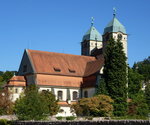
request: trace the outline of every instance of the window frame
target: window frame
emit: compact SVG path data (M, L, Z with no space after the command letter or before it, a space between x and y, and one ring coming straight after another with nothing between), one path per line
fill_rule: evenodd
M72 98L73 100L77 100L78 98L78 92L77 91L73 91L72 94Z
M88 98L88 91L86 89L84 92L84 98Z
M60 90L58 91L57 92L57 96L58 100L63 100L63 92L64 91Z

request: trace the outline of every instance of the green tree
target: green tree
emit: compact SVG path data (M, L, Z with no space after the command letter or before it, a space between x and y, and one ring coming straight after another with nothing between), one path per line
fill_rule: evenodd
M135 95L136 96L137 93L141 90L142 86L142 84L143 76L138 73L137 71L130 68L128 70L128 97L132 99Z
M72 107L75 112L78 116L111 116L113 111L113 104L112 106L113 101L109 96L103 95L98 95L90 98L86 98L80 99L78 103L74 105L72 105Z
M147 105L145 97L143 91L139 91L132 99L129 103L128 114L132 116L136 116L140 117L138 116L143 117L147 117L148 115L149 110L148 109L148 105Z
M127 72L127 68L126 59L127 59L123 50L123 47L121 42L120 41L116 41L112 38L108 41L104 54L105 61L104 70L104 78L106 85L107 90L109 95L114 101L114 115L117 116L121 116L125 115L127 108Z
M52 115L56 115L58 113L59 109L60 108L58 104L58 100L55 99L55 95L53 94L51 93L53 92L46 91L42 91L42 93L41 94L44 99L47 103L47 106L49 110L49 113L52 117Z
M146 102L149 108L149 114L150 112L150 84L147 84L146 88L145 89L145 94Z
M18 119L23 120L38 120L43 119L47 117L47 114L49 114L49 106L48 108L46 100L41 96L41 95L38 91L37 87L33 85L29 86L28 86L25 91L25 95L21 97L16 101L14 111L15 109L16 116L17 114Z
M0 76L2 76L3 72L1 70L0 72Z
M3 80L3 77L1 75L0 77L0 82L4 81Z
M150 78L150 56L143 61L138 62L134 64L133 69L137 71L139 73L144 76L144 80L145 82L149 82Z
M107 94L106 84L103 78L102 77L99 81L98 86L96 91L96 95L103 94L107 95L108 93Z
M13 72L9 71L7 71L3 73L2 78L3 76L3 81L7 81L6 82L14 75Z

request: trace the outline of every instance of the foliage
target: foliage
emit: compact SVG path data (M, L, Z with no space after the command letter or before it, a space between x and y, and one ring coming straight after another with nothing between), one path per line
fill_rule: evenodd
M12 124L11 121L9 121L5 119L0 119L0 125L11 125Z
M149 107L149 114L150 112L150 84L147 84L146 88L145 89L145 96L146 102Z
M103 94L107 95L108 93L107 94L106 84L103 78L102 77L99 81L97 90L96 91L96 95Z
M5 90L0 90L0 115L12 114L13 110L13 104L11 100L10 94L7 90L3 89Z
M44 97L43 98L39 92L38 94L38 90L36 86L32 85L30 86L28 86L25 91L25 95L21 97L16 101L15 106L15 112L18 117L18 119L23 120L36 120L45 119L47 114L49 114L49 106L48 108L47 103Z
M112 37L108 42L108 43L105 50L104 56L105 60L104 71L104 82L105 80L107 90L109 95L114 101L114 115L117 116L121 116L125 115L127 107L127 101L126 103L127 97L127 70L126 57L124 52L123 49L122 43L119 41L114 41L114 40Z
M9 71L5 71L7 72L4 72L2 76L3 78L3 80L7 81L14 75L13 72Z
M67 118L66 116L66 120L75 120L76 117L72 116L68 116Z
M51 94L53 93L49 91L42 91L41 95L43 96L45 101L47 102L47 106L49 109L49 113L52 117L52 115L56 115L59 110L59 105L56 103L59 102L55 99L55 95Z
M4 84L14 75L15 72L16 74L16 71L8 71L4 72L0 71L0 90Z
M128 110L128 114L131 116L137 116L144 117L142 116L146 117L147 116L149 111L148 110L148 105L147 105L145 97L143 91L141 91L137 93L132 99L129 103Z
M62 120L64 118L61 116L56 117L57 120Z
M109 96L103 95L99 95L89 98L84 98L80 99L78 103L73 105L72 106L72 107L77 115L80 116L111 116L113 111L113 107L112 105L113 101Z
M1 75L0 77L0 82L4 81L3 80L3 77Z
M133 69L137 71L139 73L144 76L144 81L147 82L150 80L150 55L148 58L143 61L138 62L134 64Z
M129 68L128 71L128 97L132 99L133 97L134 96L141 90L142 86L142 82L143 76L141 75L136 71L134 71L134 70Z
M1 72L0 70L0 77L3 73L2 70Z

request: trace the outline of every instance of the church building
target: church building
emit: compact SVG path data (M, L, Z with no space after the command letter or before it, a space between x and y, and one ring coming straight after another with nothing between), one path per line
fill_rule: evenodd
M13 76L7 83L7 87L12 93L12 101L16 100L24 90L25 87L31 84L37 85L40 91L48 90L52 92L56 97L60 101L58 103L62 112L57 114L57 116L71 116L73 115L70 110L70 105L75 103L81 98L86 98L91 97L95 94L97 86L103 72L104 61L103 52L109 38L112 37L116 40L120 39L123 44L125 54L127 55L127 34L125 28L118 20L114 12L113 18L104 29L103 35L100 34L97 29L93 25L92 21L91 26L85 34L81 42L81 55L75 55L43 51L26 49L24 52L20 65L17 76Z

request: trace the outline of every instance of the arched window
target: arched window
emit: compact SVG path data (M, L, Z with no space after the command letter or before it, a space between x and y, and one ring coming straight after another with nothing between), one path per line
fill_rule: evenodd
M73 93L73 100L77 100L78 94L75 90Z
M15 92L16 93L18 93L18 89L16 87Z
M84 97L87 98L88 98L88 91L84 91Z
M62 91L58 91L57 96L60 101L61 99L62 101L63 93Z

